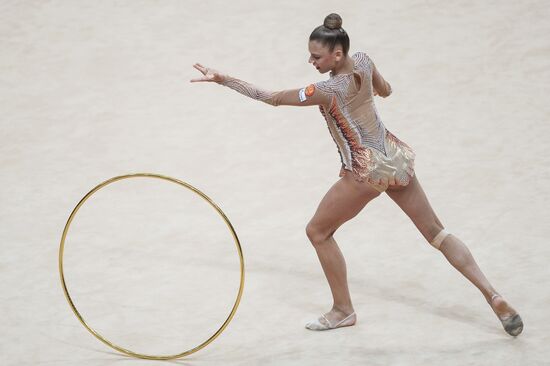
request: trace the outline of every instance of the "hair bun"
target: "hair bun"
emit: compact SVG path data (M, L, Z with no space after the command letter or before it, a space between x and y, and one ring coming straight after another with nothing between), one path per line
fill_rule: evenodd
M327 28L332 29L340 29L342 25L342 19L339 15L335 13L332 13L325 17L323 25Z

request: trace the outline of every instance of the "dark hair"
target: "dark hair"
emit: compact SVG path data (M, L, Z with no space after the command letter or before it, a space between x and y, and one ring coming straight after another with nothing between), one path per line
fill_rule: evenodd
M341 45L343 50L344 56L348 54L350 42L347 32L342 27L342 19L338 14L332 13L325 17L323 25L316 27L311 34L309 38L309 42L314 40L319 41L325 46L328 46L331 53L337 44Z

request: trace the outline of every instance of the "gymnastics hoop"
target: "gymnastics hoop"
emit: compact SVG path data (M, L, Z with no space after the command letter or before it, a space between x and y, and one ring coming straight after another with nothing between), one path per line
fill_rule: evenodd
M63 290L66 298L72 310L81 323L89 332L106 345L118 351L130 356L138 358L156 360L169 360L184 357L200 350L205 347L223 332L233 317L240 302L244 286L244 260L240 243L236 233L232 225L229 220L223 212L211 199L198 189L183 181L166 176L150 173L138 173L118 176L109 179L99 184L86 194L75 207L70 215L64 228L60 244L59 253L59 271ZM75 306L66 286L63 265L63 257L66 237L71 223L75 216L78 210L90 196L100 189L110 184L120 180L137 177L157 178L178 184L189 189L197 194L210 204L221 216L229 228L235 242L239 256L240 264L240 284L238 294L236 300L228 317L219 329L209 338L198 346L181 353L170 355L152 355L144 354L132 351L119 346L108 340L88 325Z

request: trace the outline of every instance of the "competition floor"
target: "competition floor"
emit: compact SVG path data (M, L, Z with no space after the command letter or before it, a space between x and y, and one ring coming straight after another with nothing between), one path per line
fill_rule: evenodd
M141 365L161 362L130 359L99 342L78 322L63 296L57 266L59 240L69 214L80 198L101 181L124 173L153 172L181 179L202 190L224 210L240 237L246 265L245 289L238 311L226 330L206 348L174 363L189 365L537 365L550 364L549 186L550 182L550 38L550 7L546 0L486 2L399 1L388 4L377 1L318 2L184 1L3 1L0 5L0 185L0 365ZM239 277L237 252L226 227L214 211L191 192L162 181L139 179L123 181L97 193L77 214L66 243L66 277L77 306L91 325L118 344L145 353L177 353L198 345L217 329L228 315L236 295ZM188 83L200 74L192 66L195 61L272 90L301 87L326 78L308 64L307 37L331 11L339 13L351 38L351 52L367 51L394 90L388 99L377 98L377 108L387 128L416 150L416 173L443 224L466 243L492 284L518 309L526 325L521 337L509 338L479 292L421 237L411 222L384 193L334 235L347 261L349 284L358 320L356 326L325 332L306 331L304 323L331 309L332 297L317 257L304 231L322 196L337 179L341 161L318 108L271 107L216 84Z

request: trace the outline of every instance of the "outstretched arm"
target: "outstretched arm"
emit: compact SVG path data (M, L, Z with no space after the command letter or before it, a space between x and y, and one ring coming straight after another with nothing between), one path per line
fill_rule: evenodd
M262 89L249 83L219 72L213 69L205 67L200 64L195 64L194 67L205 75L202 78L192 79L191 82L198 82L205 81L216 82L221 85L226 86L246 96L266 103L274 106L283 105L301 106L322 105L330 105L330 98L329 94L316 88L313 83L308 86L303 88L291 89L279 91L270 91Z

